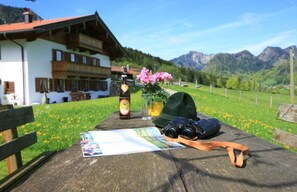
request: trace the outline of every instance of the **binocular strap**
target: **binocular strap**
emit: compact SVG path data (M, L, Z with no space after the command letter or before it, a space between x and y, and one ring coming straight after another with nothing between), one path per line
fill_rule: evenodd
M207 142L195 141L186 139L179 136L178 138L172 138L168 137L163 134L163 138L168 141L173 142L177 142L200 150L207 151L220 147L224 148L228 150L228 154L232 164L237 167L243 167L244 157L242 156L246 155L249 155L249 152L248 147L244 146L244 145L233 142L221 141L213 141ZM237 152L239 152L238 156Z

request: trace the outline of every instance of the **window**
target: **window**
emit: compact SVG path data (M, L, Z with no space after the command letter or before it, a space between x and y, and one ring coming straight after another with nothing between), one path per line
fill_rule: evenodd
M72 53L70 55L70 61L72 62L76 62L76 54Z
M62 61L63 59L63 52L60 50L53 49L53 61Z
M95 81L91 81L93 80L89 81L89 90L95 90Z
M48 87L48 82L49 82L47 78L36 78L35 81L36 88L36 92L41 92L39 93L47 92L49 90Z
M71 58L70 53L66 52L62 52L63 54L63 59L61 60L65 61L70 62L71 60L70 56Z
M90 83L89 85L89 80L78 80L78 90L81 91L89 91Z
M51 50L53 51L52 60L55 61L65 61L74 63L85 64L97 66L100 66L100 60L99 58L91 57L84 55L82 55L74 53L64 51L56 49ZM0 61L1 59L1 52L0 53ZM1 47L0 46L0 51L1 51Z
M49 91L53 92L54 90L54 79L49 79Z
M82 56L82 60L83 64L87 64L87 57L86 56Z
M53 88L52 89L50 85L50 89L51 91L64 92L65 88L65 80L63 79L54 79L52 84L53 84Z
M65 81L65 91L71 91L71 80L67 79Z
M101 81L95 81L94 84L94 90L97 91L98 91L100 86L99 82Z
M14 82L4 81L4 93L6 94L15 93L15 89Z
M96 58L92 58L93 63L91 64L95 65L100 66L100 59Z
M78 91L78 80L71 80L71 91Z
M92 63L93 65L97 65L97 63L96 58L93 58L92 60L93 62Z
M58 61L62 61L62 51L58 50L56 52L56 60Z
M97 66L100 66L100 59L96 59L97 62Z
M106 81L99 81L99 90L103 91L107 91L108 90L107 83Z
M89 80L84 80L84 91L89 91L90 83L89 85Z

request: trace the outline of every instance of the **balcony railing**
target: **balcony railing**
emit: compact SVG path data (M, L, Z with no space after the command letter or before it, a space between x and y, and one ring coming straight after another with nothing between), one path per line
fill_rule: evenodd
M107 78L111 77L111 68L107 67L102 67L100 66L83 64L75 63L64 61L52 61L52 72L53 78L67 78L76 77L81 78L79 77L86 78Z
M69 42L68 40L67 47L68 49L72 48L82 48L90 50L97 52L103 52L103 42L99 40L86 35L80 34L72 34L68 36Z

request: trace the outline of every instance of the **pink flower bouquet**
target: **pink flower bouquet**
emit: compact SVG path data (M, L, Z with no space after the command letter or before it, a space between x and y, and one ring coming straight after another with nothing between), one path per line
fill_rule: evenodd
M166 72L158 72L154 74L150 74L149 70L144 67L143 68L138 76L137 74L137 80L139 80L144 86L142 89L142 97L146 99L149 102L161 102L165 103L166 102L169 95L166 91L159 86L159 84L160 82L169 80L173 79L172 75Z

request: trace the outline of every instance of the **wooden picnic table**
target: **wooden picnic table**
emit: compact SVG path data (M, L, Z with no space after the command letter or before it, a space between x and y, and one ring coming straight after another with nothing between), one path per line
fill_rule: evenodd
M222 122L221 134L210 140L221 140L237 142L249 146L251 157L247 157L245 168L237 168L232 165L225 149L220 149L209 151L201 151L191 148L168 150L153 152L87 158L84 159L79 141L68 149L57 154L41 167L34 172L23 182L14 188L12 191L44 191L145 191L257 191L297 191L297 154L289 151L273 144L225 124ZM104 121L94 128L104 130L153 126L152 122L141 120L140 112L132 112L132 119L128 120L119 120L117 111ZM203 114L199 114L200 117L204 118Z

